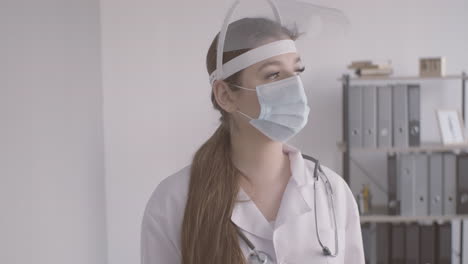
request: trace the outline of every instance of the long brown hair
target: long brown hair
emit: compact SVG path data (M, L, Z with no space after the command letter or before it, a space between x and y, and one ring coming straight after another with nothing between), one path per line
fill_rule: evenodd
M238 236L235 225L230 221L239 189L239 172L233 164L231 158L231 146L230 137L232 122L229 113L225 111L218 105L212 91L211 100L214 108L221 113L221 124L214 133L200 148L195 154L192 162L188 197L185 209L181 235L182 264L244 264L246 261L240 248ZM262 18L246 18L234 22L229 25L226 41L230 41L230 37L242 38L242 40L255 42L251 47L259 46L261 42L267 39L290 39L295 40L298 36L297 31L288 29L271 20ZM207 54L206 63L209 75L216 69L216 59L218 34L212 42ZM223 63L249 50L245 49L223 53ZM224 80L228 83L241 85L239 81L242 70ZM233 86L229 86L233 90L238 90Z

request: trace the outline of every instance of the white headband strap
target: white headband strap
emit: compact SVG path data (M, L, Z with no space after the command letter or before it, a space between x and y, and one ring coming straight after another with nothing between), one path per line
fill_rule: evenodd
M210 84L212 85L215 80L223 80L231 75L252 65L266 59L276 56L288 53L296 53L297 51L294 40L289 39L287 40L281 40L272 42L253 49L238 56L234 58L226 63L222 65L222 73L219 77L216 69L210 76Z
M237 6L240 4L241 0L235 0L232 5L229 9L225 17L219 36L217 45L217 49L216 68L219 76L225 76L223 66L223 62L222 64L224 52L220 52L224 50L224 44L230 19ZM276 22L282 25L282 21L280 13L278 8L274 0L266 0L269 4L272 9L276 19ZM210 78L210 83L211 82L212 78Z

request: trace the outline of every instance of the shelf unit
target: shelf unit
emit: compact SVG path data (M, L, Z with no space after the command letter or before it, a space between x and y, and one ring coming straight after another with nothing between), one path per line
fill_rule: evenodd
M338 143L338 148L342 151L343 159L343 177L348 184L350 184L350 158L351 152L357 151L358 152L382 152L393 153L416 152L431 152L460 151L468 150L468 141L466 144L445 146L437 143L422 143L422 145L417 147L399 148L355 148L351 149L349 145L348 134L348 126L349 114L347 110L348 108L348 90L352 81L372 81L376 80L387 81L402 81L409 80L413 81L418 80L460 80L462 92L462 118L465 122L465 112L466 82L468 79L468 75L464 72L459 75L448 75L437 77L404 76L392 76L386 77L382 76L370 77L351 77L347 73L337 80L342 81L342 105L343 127L343 141Z
M366 152L371 153L376 152L392 154L401 153L422 153L443 152L452 151L456 153L464 152L468 152L468 143L455 145L444 145L440 143L426 142L421 142L421 146L403 148L399 147L381 148L350 148L348 137L348 122L349 118L348 107L348 90L352 82L359 81L386 81L390 82L395 81L441 80L460 80L462 92L462 118L465 122L465 111L466 83L468 76L465 72L459 75L449 75L438 77L402 76L395 76L385 77L381 76L371 77L364 77L356 78L346 74L337 80L342 81L342 92L343 98L342 102L343 110L343 141L337 143L338 149L342 152L343 158L343 177L348 184L350 184L350 167L351 153L359 152L361 153ZM443 221L459 218L468 218L468 215L454 215L432 216L412 216L372 215L361 215L361 223L378 222L420 222Z

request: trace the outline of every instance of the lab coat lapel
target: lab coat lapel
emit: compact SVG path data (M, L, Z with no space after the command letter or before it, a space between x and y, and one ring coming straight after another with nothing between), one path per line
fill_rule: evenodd
M314 200L308 200L310 193L313 199L313 186L312 175L309 166L303 158L301 153L296 149L291 146L285 144L283 147L283 151L288 154L290 162L291 178L285 190L277 216L275 229L284 224L289 220L294 219L313 210L313 204L309 202Z
M295 218L312 210L304 200L295 180L290 180L287 186L282 199L281 205L278 212L275 224L275 228L279 227L286 223L287 221Z
M269 240L273 240L273 230L270 224L263 215L250 198L241 187L240 189L235 206L231 218L231 219L238 227L252 234Z

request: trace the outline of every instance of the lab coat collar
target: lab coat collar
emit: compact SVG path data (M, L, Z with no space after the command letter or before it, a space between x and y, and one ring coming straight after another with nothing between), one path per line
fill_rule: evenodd
M312 186L313 182L312 176L307 167L300 151L289 145L283 144L283 152L288 153L290 162L291 178L286 187L276 221L275 227L278 227L287 221L287 218L293 218L304 213L311 211L310 205L304 202L302 195L304 190L300 190L302 185L307 185ZM232 213L231 220L240 228L250 233L268 240L273 240L273 228L255 204L241 187ZM312 191L312 188L306 188Z
M283 152L289 154L290 166L292 177L296 182L299 187L309 184L313 184L313 178L310 171L307 167L306 162L302 156L302 154L299 150L292 146L283 143Z

